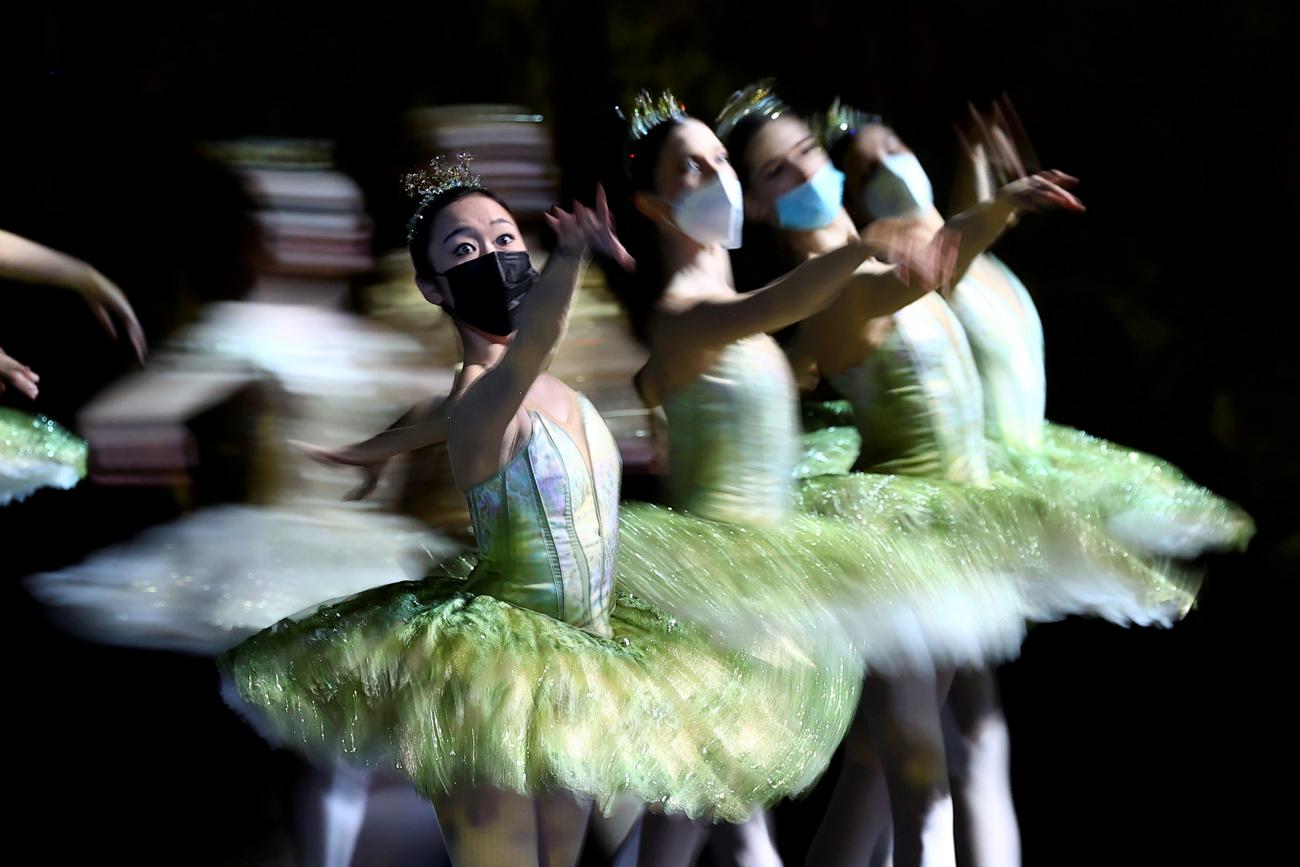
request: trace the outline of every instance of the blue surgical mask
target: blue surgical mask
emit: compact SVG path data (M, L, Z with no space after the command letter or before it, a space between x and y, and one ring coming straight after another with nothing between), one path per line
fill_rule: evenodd
M833 221L841 209L845 175L828 162L803 184L779 196L775 202L778 223L781 228L804 231L811 231L825 227Z
M930 181L916 156L911 151L886 155L864 188L864 203L872 218L885 218L909 216L924 210L933 205L933 194Z

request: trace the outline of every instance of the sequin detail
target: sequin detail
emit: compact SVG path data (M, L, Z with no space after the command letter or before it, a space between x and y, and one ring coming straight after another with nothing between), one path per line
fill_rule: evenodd
M0 506L15 500L20 501L43 486L64 489L73 488L86 474L87 444L46 416L36 416L0 407Z
M624 793L670 811L741 822L755 807L806 789L823 771L854 712L862 675L861 662L851 647L808 649L791 646L785 635L757 638L746 651L720 648L701 627L612 588L617 532L618 460L611 436L585 399L581 409L592 468L564 429L536 413L529 443L499 473L469 491L479 550L447 561L426 578L371 590L264 630L221 659L221 666L259 729L315 758L403 772L429 797L473 784L487 784L526 794L559 788L591 796L605 809Z

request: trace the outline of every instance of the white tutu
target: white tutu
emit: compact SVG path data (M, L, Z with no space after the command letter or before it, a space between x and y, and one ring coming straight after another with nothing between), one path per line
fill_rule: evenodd
M279 507L225 506L204 509L146 532L134 540L98 552L79 565L27 578L28 589L72 632L90 640L111 644L210 655L219 654L248 636L288 616L325 601L382 585L418 577L433 563L455 552L460 547L413 519L348 507L307 511Z

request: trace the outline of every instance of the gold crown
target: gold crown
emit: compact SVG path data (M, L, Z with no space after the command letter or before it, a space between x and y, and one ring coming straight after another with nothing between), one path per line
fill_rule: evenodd
M628 125L627 136L629 141L634 142L641 139L656 127L665 122L681 120L687 117L684 104L670 91L666 89L653 96L647 89L641 89L634 98L628 112L616 105L615 111Z
M407 194L425 201L454 189L465 188L480 190L485 189L480 176L469 168L469 163L474 159L473 155L466 153L457 153L453 164L447 155L436 155L427 167L405 175L403 179L404 188Z
M882 120L879 115L868 113L845 104L837 97L824 115L818 115L811 118L809 124L820 144L828 150L844 137L854 135L863 127L881 124Z
M737 125L746 118L751 116L774 119L789 108L773 91L774 79L769 78L749 85L733 94L720 112L715 123L715 131L719 138L725 142Z
M479 175L472 171L468 165L474 158L470 153L457 153L454 158L454 163L445 155L435 156L428 166L403 176L403 186L408 195L419 197L420 201L407 226L407 236L408 244L415 236L418 228L425 215L425 208L441 195L456 189L466 189L480 191L486 190Z

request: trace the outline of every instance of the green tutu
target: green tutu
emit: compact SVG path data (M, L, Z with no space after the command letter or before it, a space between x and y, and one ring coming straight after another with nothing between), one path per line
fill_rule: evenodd
M1002 661L1017 654L1028 622L1054 620L1083 610L1120 623L1171 623L1188 611L1196 596L1197 578L1168 564L1147 562L1073 515L1014 484L980 487L903 476L848 473L804 479L797 488L800 513L775 528L744 527L700 519L666 508L634 503L623 508L619 569L621 585L659 607L696 620L740 647L753 635L787 634L808 646L849 640L862 649L868 669L893 674Z
M1065 426L1047 423L1044 428L1044 446L1039 452L994 442L988 448L993 469L1017 478L1049 499L1063 504L1095 522L1103 523L1115 536L1137 549L1161 556L1194 557L1206 550L1244 549L1254 533L1254 522L1241 508L1188 479L1178 468L1156 457L1109 442Z
M834 420L830 425L820 428L810 428L802 437L802 453L794 471L794 479L804 479L824 475L844 475L851 472L859 457L861 449L861 435L850 421Z
M43 486L64 489L73 488L86 474L87 444L47 417L30 415L7 408L0 408L0 506L15 500L20 501Z
M370 590L263 631L220 659L220 665L247 704L255 726L312 757L405 774L427 798L470 785L487 784L523 794L562 789L592 797L606 810L624 793L672 812L740 823L761 805L806 790L822 772L854 713L862 671L850 658L817 658L769 640L769 663L752 654L718 651L699 628L657 611L629 594L617 593L612 638L600 637L526 608L463 591L470 555L439 569L442 575Z
M1041 622L1075 614L1092 614L1122 625L1171 625L1193 607L1202 579L1198 572L1171 562L1123 539L1098 520L1096 501L1084 509L1083 499L1049 487L1042 478L1013 468L1007 450L996 451L991 481L983 486L872 473L828 473L800 481L800 508L815 514L838 517L889 532L890 523L928 521L949 529L935 541L941 546L978 544L981 552L975 562L988 562L1000 557L1021 575L1020 592L1025 595L1027 617ZM847 400L806 404L802 415L810 430L804 446L814 443L818 453L847 455L861 435L843 424L853 413ZM909 505L898 495L901 489L914 498ZM819 458L806 452L804 462L816 462ZM1040 473L1046 472L1044 463L1036 461Z
M951 307L967 333L982 383L988 461L994 471L1020 479L1043 496L1072 509L1139 551L1158 556L1193 558L1207 550L1243 549L1254 532L1253 522L1240 508L1187 479L1177 468L1160 459L1045 420L1046 386L1043 328L1031 295L1013 271L994 256L985 256L956 287Z

